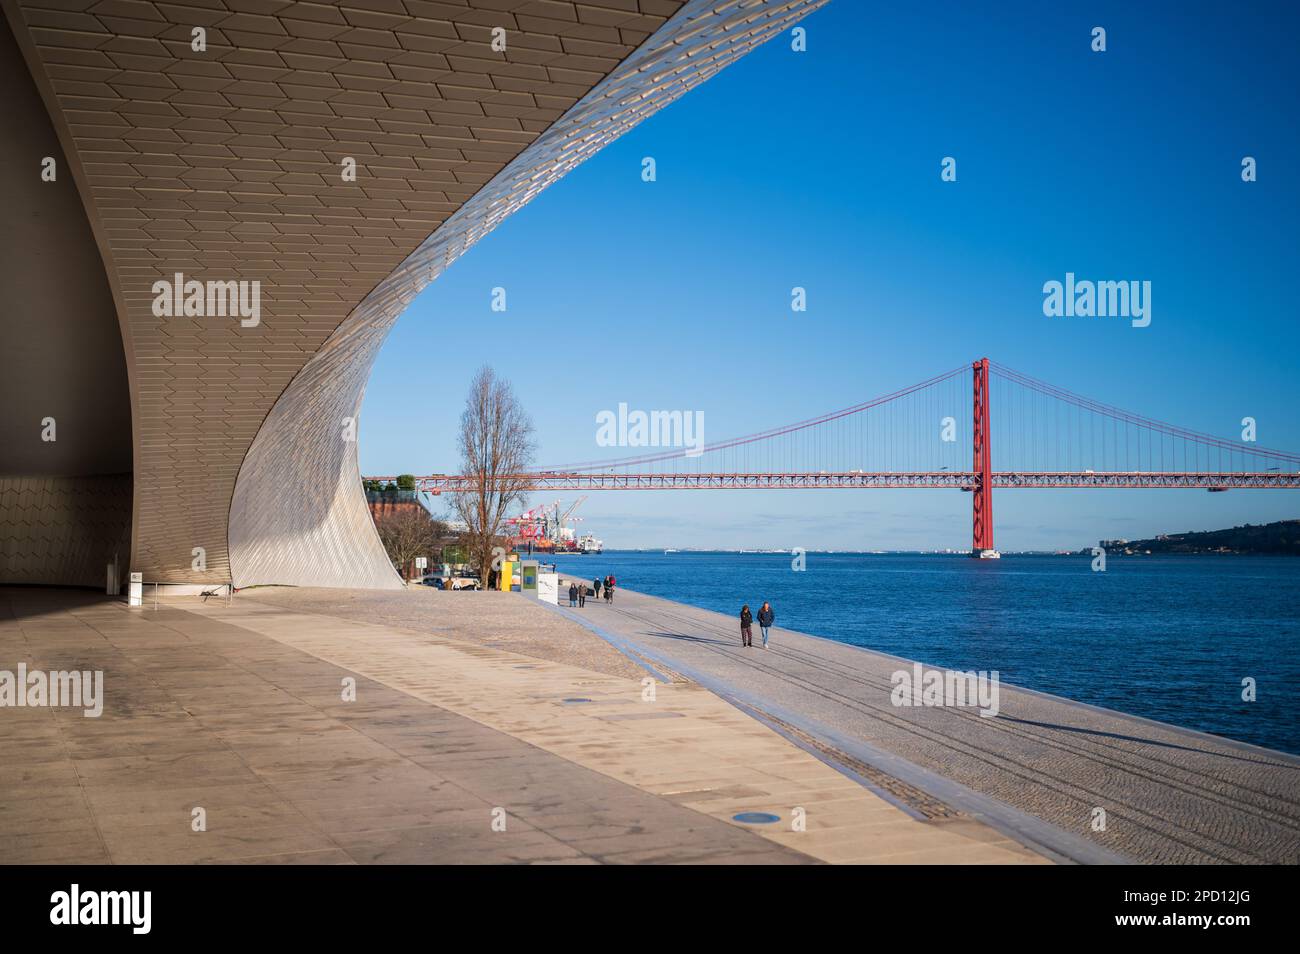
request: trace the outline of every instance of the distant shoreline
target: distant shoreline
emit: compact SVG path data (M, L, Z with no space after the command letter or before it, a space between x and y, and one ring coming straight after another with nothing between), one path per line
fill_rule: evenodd
M1108 553L1155 555L1231 555L1300 556L1300 520L1287 520L1258 525L1247 524L1229 529L1163 534L1151 539L1131 541L1123 540L1103 540L1097 545Z

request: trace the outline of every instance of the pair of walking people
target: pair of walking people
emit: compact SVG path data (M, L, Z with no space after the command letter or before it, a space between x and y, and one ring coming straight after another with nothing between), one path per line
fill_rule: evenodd
M592 585L594 598L599 600L603 592L606 603L612 603L614 594L614 590L616 583L616 578L611 574L602 579L598 577L594 579Z
M761 632L763 648L768 648L769 638L769 631L775 620L775 614L769 602L765 601L760 608L757 617ZM743 647L752 647L752 625L754 618L749 607L746 603L740 610L740 621Z

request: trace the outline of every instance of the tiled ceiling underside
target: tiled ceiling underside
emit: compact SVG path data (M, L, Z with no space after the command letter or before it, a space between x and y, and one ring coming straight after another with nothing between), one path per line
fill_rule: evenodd
M135 423L136 524L133 568L159 581L223 582L231 577L226 528L237 475L263 423L280 428L261 442L280 460L274 485L257 481L245 538L265 553L279 535L297 535L298 563L322 540L345 550L358 545L373 565L374 528L354 524L341 535L333 529L339 497L355 499L355 444L339 449L337 432L284 436L309 408L330 416L355 411L376 349L402 306L458 253L586 155L822 0L778 2L648 0L435 2L364 0L325 4L227 0L33 0L2 0L69 152L125 326ZM156 318L152 283L178 272L191 279L261 281L261 324L249 329L230 318ZM640 47L641 61L596 104L578 102ZM289 524L266 524L270 492L276 509L302 501ZM357 182L344 182L340 172L344 157L356 158ZM333 335L329 348L293 389L288 386ZM192 28L206 28L207 52L191 50ZM493 27L506 29L506 52L491 51ZM193 570L195 547L203 547L207 570ZM566 132L538 139L563 116Z

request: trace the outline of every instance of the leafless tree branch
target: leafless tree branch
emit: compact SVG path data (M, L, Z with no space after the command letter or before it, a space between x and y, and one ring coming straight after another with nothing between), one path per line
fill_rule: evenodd
M502 530L509 508L526 500L527 478L523 476L532 463L535 450L532 423L508 382L496 376L490 367L484 366L475 374L460 423L461 475L468 478L472 490L453 496L452 506L467 528L464 538L472 561L478 566L482 583L486 585L493 562L493 548L502 544Z
M404 579L409 579L416 557L424 556L435 562L443 544L451 538L446 524L433 518L421 505L416 505L382 511L376 515L376 526L381 540L390 559Z

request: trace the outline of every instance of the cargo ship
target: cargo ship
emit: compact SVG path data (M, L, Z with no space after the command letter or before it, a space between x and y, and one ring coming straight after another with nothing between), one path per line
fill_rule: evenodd
M580 522L583 518L571 516L587 497L583 496L561 513L560 501L530 509L519 516L508 519L511 547L523 553L566 554L597 554L603 552L603 542L590 533L578 536L575 529L566 524Z

